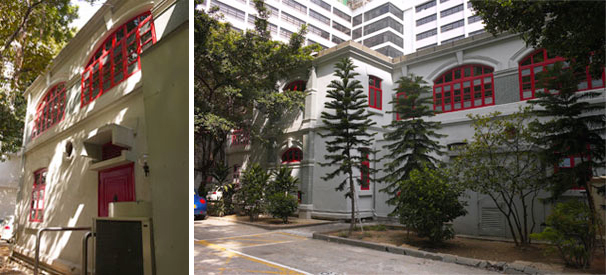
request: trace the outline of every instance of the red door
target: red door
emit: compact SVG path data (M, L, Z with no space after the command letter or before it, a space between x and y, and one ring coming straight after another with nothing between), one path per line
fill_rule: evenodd
M110 168L105 170L99 171L98 207L98 216L103 217L108 216L108 206L110 202L131 201L135 201L134 174L134 162L126 165Z

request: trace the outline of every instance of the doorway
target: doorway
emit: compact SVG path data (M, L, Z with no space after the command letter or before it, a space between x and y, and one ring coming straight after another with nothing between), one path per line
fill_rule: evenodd
M134 163L130 163L128 164L99 171L98 202L98 217L108 217L108 206L110 202L135 201L134 173Z

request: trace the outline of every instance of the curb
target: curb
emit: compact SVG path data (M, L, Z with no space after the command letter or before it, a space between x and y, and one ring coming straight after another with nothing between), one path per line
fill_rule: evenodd
M314 226L330 224L334 223L338 223L340 221L322 221L317 223L303 224L297 224L275 225L268 225L251 222L235 220L228 220L231 222L248 225L257 227L268 230L289 229ZM209 219L215 219L224 220L219 217L212 217L210 216L206 218Z
M388 252L395 254L404 255L432 260L458 264L468 266L494 271L502 272L508 274L544 274L553 273L553 271L548 271L540 270L528 265L482 260L464 257L448 254L429 252L415 249L375 243L332 236L315 232L313 234L313 239L324 240L324 241L363 247L375 250Z

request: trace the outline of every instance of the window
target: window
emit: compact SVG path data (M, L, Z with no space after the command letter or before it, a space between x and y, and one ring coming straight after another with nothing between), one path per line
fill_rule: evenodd
M324 16L319 13L315 12L315 11L310 9L309 13L310 17L314 18L323 23L330 26L330 20L329 18Z
M444 10L440 12L440 17L442 18L453 14L463 10L463 4L460 4L460 5Z
M541 90L537 88L537 81L536 74L545 70L545 68L553 66L553 64L559 61L565 61L564 58L549 55L545 49L540 49L530 54L519 63L519 72L520 94L521 101L522 100L532 99L536 97L536 92ZM605 85L604 78L604 71L602 71L601 79L593 79L591 75L587 69L584 75L580 75L581 81L578 87L579 91L598 88L603 88ZM543 92L547 92L547 89L543 89Z
M468 17L468 24L474 23L477 22L482 21L482 20L481 16L477 15L473 15L473 16Z
M266 6L270 12L270 17L278 18L279 16L279 10L276 8L270 5L265 4L267 5Z
M220 2L216 1L212 1L211 7L217 7L219 8L219 12L223 13L226 16L231 17L235 19L240 21L244 21L245 19L245 12Z
M465 37L464 35L460 35L460 36L455 37L442 41L441 44L443 44L456 41L466 38Z
M353 18L352 23L354 27L361 24L362 22L362 14L361 14L359 15L358 15L354 17Z
M364 35L367 35L380 30L390 27L398 32L403 33L403 25L399 23L394 19L390 17L387 17L382 19L368 25L364 27Z
M437 29L434 28L434 29L424 32L420 33L416 35L416 39L417 41L433 36L437 34Z
M246 145L250 143L250 137L249 133L244 131L240 129L236 130L233 130L231 137L231 146L233 147L242 145Z
M433 14L428 16L417 20L416 22L416 26L420 26L425 24L431 22L435 21L437 19L437 15L435 14Z
M302 13L307 14L307 7L293 0L283 0L283 3L289 6Z
M62 120L64 116L66 97L66 92L65 83L60 83L51 88L42 98L36 110L36 115L32 132L32 138L36 137L48 129Z
M464 25L464 19L462 19L457 21L441 26L441 32L443 33L457 28L465 26Z
M385 3L383 5L373 9L364 13L364 21L368 21L372 19L387 13L391 13L401 20L403 19L403 13L401 10L391 3Z
M323 38L328 39L330 38L330 33L312 25L308 25L311 34L312 33L313 33Z
M316 44L320 46L322 49L323 50L329 48L319 43L312 40L308 39L308 45L312 45Z
M366 148L362 148L361 151L361 156L362 160L361 165L361 190L369 190L370 182L370 175L369 154L369 150Z
M298 27L300 27L305 24L305 22L301 20L300 20L293 16L287 13L283 12L282 13L282 20L290 23Z
M415 7L415 9L417 13L422 11L426 9L428 9L436 5L436 1L434 0L427 2L422 4Z
M437 43L433 43L422 47L420 47L416 49L417 51L429 48L436 46L437 46Z
M331 11L331 5L321 0L311 0L311 2L325 9L326 10Z
M391 46L387 45L388 46L385 46L376 50L376 51L385 55L393 58L395 57L402 56L403 54L402 52Z
M48 169L44 168L38 170L34 172L34 182L32 190L31 200L29 222L43 222L44 214L43 216L44 208L44 204L45 190L47 170Z
M271 34L273 35L277 35L278 31L278 29L277 25L270 23L268 23L268 29L269 29Z
M294 81L285 86L286 87L282 90L299 91L304 91L306 87L306 82L302 80L298 80Z
M362 35L362 28L360 28L362 27L358 28L352 31L352 39L357 39L361 37Z
M481 30L474 31L469 33L468 36L471 36L483 33L485 32L485 29L479 29Z
M336 43L334 44L339 44L343 42L345 42L345 40L338 37L333 34L332 38L332 42Z
M334 29L338 30L348 35L350 35L350 29L338 23L333 21L332 24Z
M153 21L149 11L133 18L115 30L98 49L88 63L82 75L81 90L81 108L94 100L108 90L123 81L136 72L140 70L140 53L156 42Z
M334 14L350 23L351 20L351 16L335 8L333 8L333 14Z
M369 107L375 108L381 110L382 108L382 100L381 79L377 77L373 76L369 76Z
M302 154L303 156L301 149L297 148L291 148L287 150L282 154L282 163L289 163L300 162L302 159Z
M363 44L368 47L372 47L386 42L391 42L400 47L403 47L403 41L402 37L397 35L390 31L387 31L382 33L366 39L364 40Z
M407 97L405 93L406 92L401 92L396 94L396 97L393 108L394 112L396 112L396 120L401 120L402 118L399 112L397 112L399 102L403 99L400 98L405 98Z
M441 112L447 112L480 107L494 104L493 69L487 66L479 65L465 65L453 69L443 74L434 81L434 110Z
M290 38L293 34L294 33L290 31L283 28L280 28L280 36L287 39L291 39Z

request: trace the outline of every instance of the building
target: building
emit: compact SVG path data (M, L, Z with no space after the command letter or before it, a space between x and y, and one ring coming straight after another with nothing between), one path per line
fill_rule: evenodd
M419 0L409 1L377 0L373 1L357 0L332 1L328 0L265 0L266 4L271 13L269 20L269 28L274 39L285 41L304 24L308 25L307 44L320 44L325 49L349 40L353 40L387 56L394 57L412 53L421 49L433 46L446 44L467 37L484 32L483 25L480 17L473 14L470 3L465 0L435 0L427 1ZM225 20L231 23L234 29L241 30L254 28L254 21L257 14L252 0L211 0L205 2L205 9L215 6L225 15Z
M315 58L310 76L296 75L281 85L291 90L296 87L308 91L304 111L293 115L284 133L284 138L277 143L273 151L265 151L250 143L245 133L234 131L227 145L227 162L233 169L234 180L251 162L259 162L269 168L284 165L291 167L300 180L301 201L298 212L301 217L348 219L352 210L349 202L341 193L334 191L338 180L326 181L321 179L332 168L319 165L326 151L325 141L318 133L321 122L320 116L326 99L327 86L334 78L334 64L341 58L350 57L357 67L357 78L368 92L369 105L367 111L375 114L372 119L378 124L370 130L377 133L372 149L379 152L370 159L379 160L386 154L382 151L384 127L396 118L389 103L395 96L395 81L401 77L413 74L422 77L433 88L433 108L442 113L430 118L441 122L443 127L440 132L448 136L439 141L444 146L455 145L472 138L474 132L467 114L487 114L497 110L506 115L514 112L535 96L535 73L560 59L551 56L543 49L528 48L516 34L503 34L496 37L483 32L480 21L469 12L467 1L441 1L417 2L407 7L399 2L375 1L350 9L354 31L362 27L362 35L332 47L327 40L322 40L329 48L322 51ZM511 237L505 218L498 210L494 202L487 196L467 191L468 214L455 220L454 227L458 234ZM386 219L393 208L386 204L387 194L377 191L384 187L379 182L359 187L359 209L362 217ZM366 29L374 29L374 22L385 20L386 32L394 34L394 38L402 37L404 46L399 48L391 42L384 44L366 43L376 32L364 33ZM593 79L589 76L579 85L579 91L601 91L603 96L592 99L593 103L604 104L604 75L599 79ZM540 231L552 205L540 203L540 199L550 195L543 191L535 202L535 231ZM287 1L267 1L268 5L275 5L280 14L292 12L285 6ZM301 2L308 14L318 10L317 1ZM392 26L398 26L400 11L403 11L403 37ZM332 10L349 11L339 2L331 2ZM289 25L275 18L269 20L280 29ZM581 191L569 191L568 196L583 196ZM382 168L382 161L372 162L375 168ZM389 54L392 49L401 50L404 54ZM313 32L308 35L309 40L319 39ZM335 31L323 27L332 37ZM369 175L379 179L383 174ZM453 155L443 156L447 162ZM385 51L384 45L392 47ZM310 18L309 24L316 24ZM245 26L233 24L237 28Z
M108 0L47 67L47 72L37 78L25 92L27 103L23 150L23 176L15 213L17 220L16 244L12 256L16 260L33 263L37 231L50 227L92 227L94 218L108 216L112 211L111 202L117 207L113 217L133 216L151 219L150 239L143 239L144 246L149 243L154 253L146 255L143 261L152 264L148 267L157 274L183 274L188 272L188 222L189 218L188 165L188 110L188 70L188 2L183 0L134 0L128 1ZM81 231L44 232L40 240L40 258L42 266L50 272L65 274L76 274L81 272L82 239L85 233ZM118 212L118 206L131 206L131 213ZM101 264L96 266L90 250L89 267L100 268ZM119 244L123 231L117 231L115 243ZM121 266L105 265L104 267L120 270Z
M4 162L0 162L0 219L3 219L7 216L14 215L17 195L22 172L21 169L21 157L17 154L10 154Z

